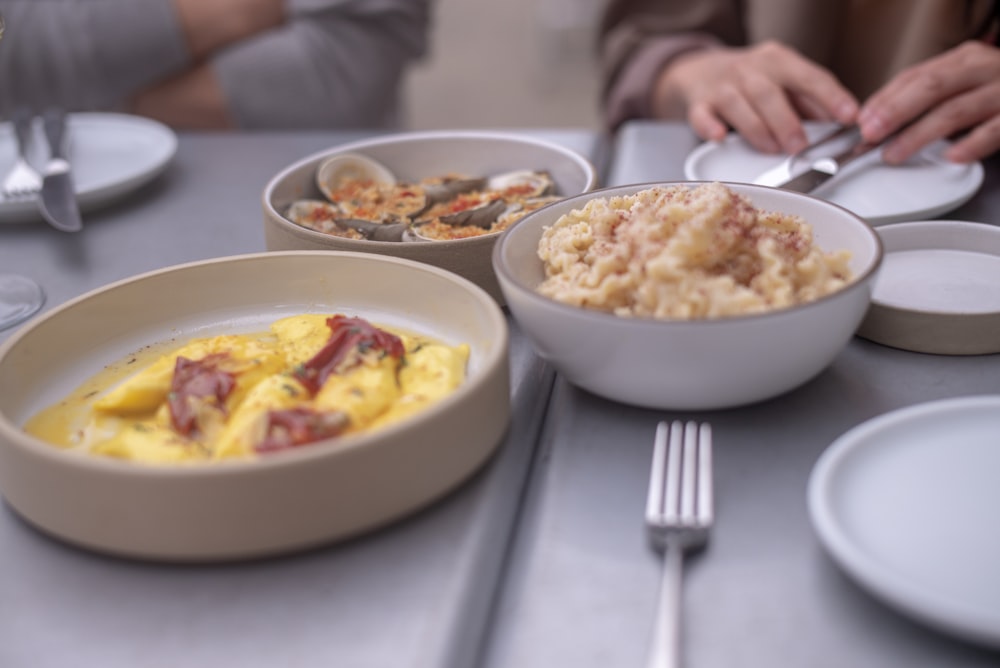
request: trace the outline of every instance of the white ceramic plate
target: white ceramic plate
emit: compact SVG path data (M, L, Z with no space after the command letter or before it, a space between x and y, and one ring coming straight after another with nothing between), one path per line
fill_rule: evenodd
M892 607L938 629L977 642L1000 648L1000 533L998 529L1000 450L1000 396L976 396L929 402L890 412L857 426L838 438L818 459L809 481L808 500L813 526L833 559L865 588Z
M983 180L982 164L957 165L944 160L940 155L948 143L942 141L934 143L905 165L891 167L881 162L878 151L873 151L846 167L842 173L818 189L813 194L845 207L874 225L935 217L959 207L977 192ZM753 183L765 171L776 168L786 160L787 155L770 155L759 153L737 135L731 134L722 141L702 144L687 157L684 168L687 179ZM831 127L826 124L808 124L806 129L810 139L815 139Z
M937 354L986 354L1000 352L1000 280L1000 228L989 224L959 221L914 221L883 226L877 230L883 242L885 255L880 273L874 287L871 307L858 333L864 337L882 344L913 351Z
M132 191L159 175L175 155L178 140L172 130L160 123L142 117L108 113L75 113L69 115L66 138L75 187L81 209L85 211L104 205ZM0 196L0 223L17 223L41 220L35 198L6 200ZM15 163L17 152L13 129L9 122L0 125L0 179ZM49 154L40 119L36 119L28 151L29 162L38 169L42 168Z

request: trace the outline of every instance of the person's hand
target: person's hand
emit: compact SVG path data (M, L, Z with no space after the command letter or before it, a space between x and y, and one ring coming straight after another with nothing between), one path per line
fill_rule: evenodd
M940 55L904 70L869 98L859 112L858 119L863 137L869 142L879 142L912 121L912 123L886 144L882 158L891 165L905 161L930 142L965 132L945 153L944 157L955 162L969 162L981 159L1000 149L1000 49L982 42L968 41Z
M192 62L189 67L153 84L135 92L127 103L129 112L158 120L174 128L206 130L220 130L234 128L234 122L228 103L211 63L211 57L217 51L280 26L286 21L286 0L173 0L181 28L189 47Z
M704 140L721 140L731 126L757 149L769 153L782 152L793 153L808 144L801 119L832 120L847 124L854 121L858 108L857 100L830 72L780 43L770 41L752 47L708 49L683 54L674 59L659 77L653 95L654 114L662 117L679 116L677 112L683 109L693 130Z
M130 113L148 117L178 129L213 130L227 130L235 128L226 98L210 63L203 63L188 70L137 92L129 102L127 108Z

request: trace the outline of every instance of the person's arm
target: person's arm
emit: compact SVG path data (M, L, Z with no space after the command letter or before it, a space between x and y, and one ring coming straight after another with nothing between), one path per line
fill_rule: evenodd
M131 98L125 107L128 112L154 119L175 128L207 130L233 129L234 125L229 103L224 94L211 64L201 63L179 74L141 90Z
M128 111L159 120L174 127L192 129L231 129L235 124L230 103L220 83L211 60L225 49L258 38L261 34L281 26L286 20L286 0L173 0L181 29L195 64L181 72L137 91L127 105Z
M746 39L740 2L733 0L678 0L671 2L656 0L611 0L602 18L600 33L602 76L602 94L605 122L612 130L628 119L654 117L663 111L653 109L653 94L658 77L671 62L683 54L722 47L727 44L744 44ZM670 118L683 118L685 110L672 109Z
M281 25L286 20L286 0L172 0L177 13L181 28L194 59L200 60L225 47L242 41Z
M357 3L338 0L290 0L286 24L217 52L209 62L224 97L234 126L243 129L283 127L386 127L398 121L398 99L406 67L426 51L429 28L430 0L366 0Z
M0 41L0 115L8 116L15 106L25 105L39 110L56 104L68 110L115 109L132 92L189 66L191 58L173 6L158 0L102 0L98 2L72 2L60 0L2 0L0 4L6 23L4 39Z

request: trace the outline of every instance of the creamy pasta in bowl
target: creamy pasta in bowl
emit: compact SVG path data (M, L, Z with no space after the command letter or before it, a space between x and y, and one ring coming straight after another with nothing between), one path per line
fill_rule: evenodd
M162 561L226 561L290 553L354 536L395 522L442 497L486 464L503 440L510 417L508 326L501 308L484 290L450 272L418 262L371 254L325 251L286 251L217 258L157 270L99 288L38 317L0 345L0 491L9 507L46 533L76 545L111 554Z
M608 188L569 199L526 217L501 237L493 256L494 267L512 314L539 351L571 382L606 398L649 408L702 410L731 407L763 400L795 388L821 372L849 341L868 308L872 284L882 259L881 241L869 225L846 209L806 195L760 186L714 183L659 183Z

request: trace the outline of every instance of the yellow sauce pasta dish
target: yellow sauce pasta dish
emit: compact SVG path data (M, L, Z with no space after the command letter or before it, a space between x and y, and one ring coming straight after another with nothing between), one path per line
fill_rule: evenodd
M117 372L112 368L85 383L67 399L38 413L25 425L28 432L50 443L99 455L147 463L199 462L251 457L391 424L450 394L463 383L469 352L468 345L449 346L425 336L375 326L364 319L342 315L308 315L287 317L272 323L268 332L246 335L226 335L194 339L162 356L116 385L110 379Z
M750 199L717 182L693 187L681 185L648 188L633 194L591 199L582 208L571 210L545 229L538 244L538 254L544 264L545 280L537 289L541 294L565 303L624 316L681 319L698 319L757 313L805 303L841 289L851 281L850 252L842 250L826 253L814 245L811 226L800 216L756 209Z

